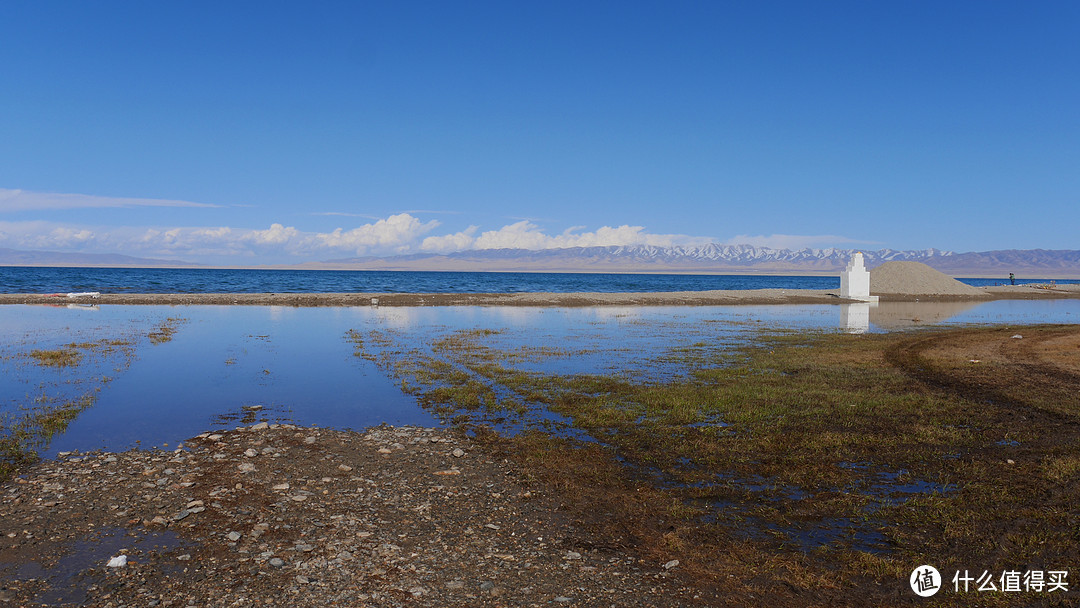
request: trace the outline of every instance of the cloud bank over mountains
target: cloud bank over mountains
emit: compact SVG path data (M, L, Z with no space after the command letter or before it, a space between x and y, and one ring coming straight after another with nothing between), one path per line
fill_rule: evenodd
M329 212L308 214L335 218L354 227L339 227L329 231L311 231L271 220L268 227L245 228L229 226L146 226L91 224L40 219L0 221L0 247L24 250L47 250L76 253L112 253L214 263L293 263L331 258L415 254L441 254L498 249L548 250L581 247L696 247L714 243L783 248L825 246L858 242L841 236L742 235L728 239L680 234L654 233L639 225L606 225L593 229L576 225L555 234L527 218L490 230L474 224L461 231L439 233L442 221L421 219L419 211L393 214L383 218L353 213ZM224 209L217 205L165 199L122 198L0 189L0 213L20 217L62 217L95 209L118 210L151 207L187 208L195 213Z
M415 253L450 253L462 251L510 248L536 250L574 247L652 245L657 247L705 245L715 239L674 234L653 234L641 226L603 226L590 232L576 226L557 234L549 234L530 221L519 221L494 230L482 231L475 225L459 232L439 235L432 233L442 224L436 220L424 221L408 213L400 213L350 229L338 228L328 232L305 231L276 222L264 229L241 229L229 227L134 227L84 226L42 221L0 221L0 247L19 249L44 249L79 252L115 252L138 255L205 257L237 256L247 258L262 256L309 258L324 256L373 256Z

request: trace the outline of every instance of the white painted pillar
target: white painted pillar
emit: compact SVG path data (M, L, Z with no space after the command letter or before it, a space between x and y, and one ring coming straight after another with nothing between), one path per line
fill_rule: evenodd
M870 296L870 273L866 270L862 252L856 252L852 257L847 266L840 276L841 282L840 297L847 299L863 301L877 301L877 296Z

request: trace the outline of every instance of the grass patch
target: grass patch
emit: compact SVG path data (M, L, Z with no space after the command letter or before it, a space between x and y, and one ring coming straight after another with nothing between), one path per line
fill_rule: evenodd
M30 352L30 356L39 366L46 367L62 368L69 367L75 367L82 361L82 354L76 349L69 347L62 347L62 348L47 350L34 350Z
M731 578L757 582L744 588L761 596L801 597L799 604L828 603L849 597L852 589L876 589L878 604L905 592L911 565L932 560L941 571L973 567L1002 571L1020 563L1056 568L1080 559L1076 537L1080 519L1072 505L1080 487L1080 380L1068 369L1054 366L1041 344L1069 343L1080 327L1025 327L1023 341L1009 340L1015 329L999 328L925 331L912 334L862 335L773 332L736 351L701 352L701 343L672 344L669 353L691 352L683 377L663 382L644 382L631 375L546 375L513 369L513 349L500 349L481 332L457 333L433 343L430 353L382 351L371 359L397 362L388 367L427 402L449 412L494 411L506 401L521 415L556 412L602 443L583 445L541 431L489 440L532 475L560 488L581 520L654 560L678 559L700 586L732 585ZM1008 605L1009 597L979 596L988 605Z
M178 330L180 325L187 321L186 319L173 317L165 319L156 329L149 332L147 336L151 343L157 345L167 343L171 341Z

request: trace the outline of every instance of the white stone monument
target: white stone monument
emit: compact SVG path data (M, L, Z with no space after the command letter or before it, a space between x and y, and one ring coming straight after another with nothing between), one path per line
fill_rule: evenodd
M865 269L862 252L855 252L846 268L840 275L841 282L840 293L841 298L866 302L877 302L879 297L870 295L870 273Z

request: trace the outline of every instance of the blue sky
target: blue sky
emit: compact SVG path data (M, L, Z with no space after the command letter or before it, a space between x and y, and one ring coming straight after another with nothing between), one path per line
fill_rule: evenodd
M1080 210L1080 2L293 2L11 2L0 3L0 247L121 253L209 262L255 264L504 246L537 248L586 244L695 244L714 242L785 246L971 250L1018 248L1075 249Z

